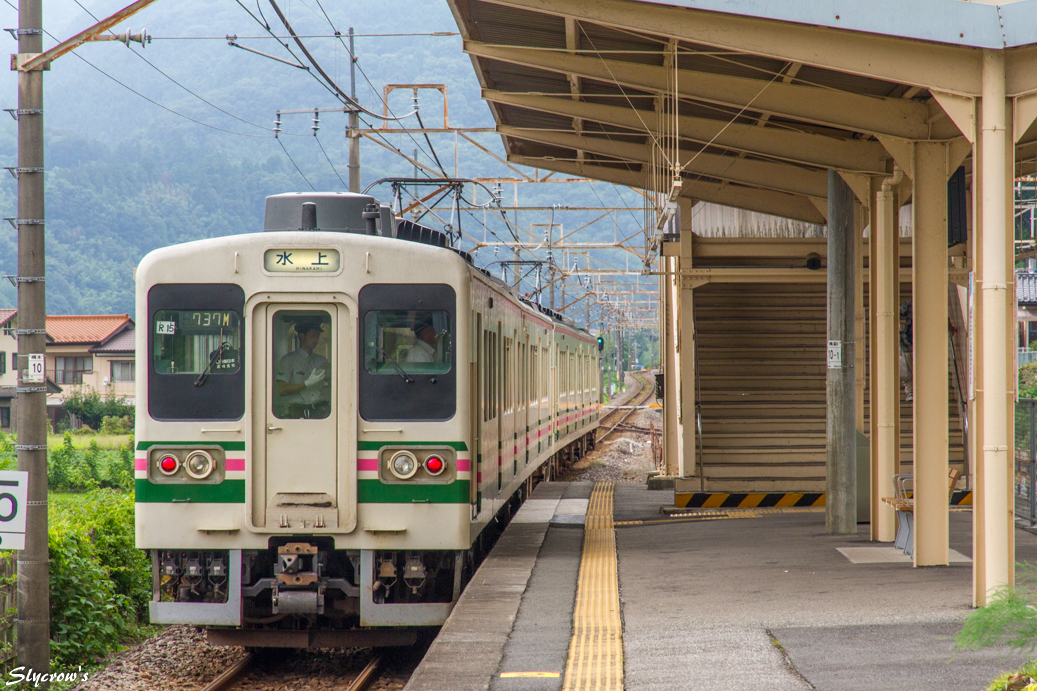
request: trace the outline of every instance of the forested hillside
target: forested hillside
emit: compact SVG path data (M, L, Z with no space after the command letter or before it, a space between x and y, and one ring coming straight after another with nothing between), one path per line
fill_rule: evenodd
M267 0L170 0L160 0L116 30L145 28L156 38L144 48L113 43L89 44L58 60L45 76L47 195L48 313L133 312L132 269L149 250L181 241L252 231L261 227L263 200L267 194L309 189L271 131L276 110L341 105L306 72L229 46L223 36L237 35L241 44L291 60L292 56L273 39L255 38L268 34L250 14L268 19L275 33L285 34ZM457 31L445 1L437 0L322 0L330 23L315 0L279 0L299 34L328 34L356 27L360 101L378 111L382 83L448 82L451 125L482 126L493 125L459 36L362 36L368 34ZM337 176L312 135L310 114L284 116L281 143L316 189L344 189L338 175L346 178L345 114L323 113L318 139L337 170ZM123 6L120 0L45 0L45 28L56 38L65 38L94 22L83 8L102 18ZM411 175L411 165L381 148L365 142L361 161L364 184L387 175ZM311 38L306 43L335 80L348 85L348 52L335 38ZM6 223L0 235L0 272L16 273L16 236ZM16 122L5 118L0 126L0 161L14 166L16 151ZM477 170L473 146L461 149L461 174L470 176L500 171L483 156ZM16 182L7 175L0 186L1 215L16 216ZM11 109L16 106L16 82L12 72L0 74L0 103ZM442 102L430 96L421 103L426 125L441 122ZM409 153L419 145L405 135L391 135L387 141ZM5 280L0 287L0 306L14 306L15 291ZM410 109L410 94L398 93L389 103L399 113ZM2 26L17 26L16 11L0 3ZM546 205L583 200L550 198L551 191L530 193ZM482 141L500 151L499 138L489 133ZM589 185L583 194L593 201Z

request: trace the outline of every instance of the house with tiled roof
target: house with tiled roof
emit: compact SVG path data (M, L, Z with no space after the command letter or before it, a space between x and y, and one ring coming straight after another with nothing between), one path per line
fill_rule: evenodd
M128 314L116 315L48 315L46 322L47 340L46 364L48 376L60 387L79 386L101 392L111 391L116 395L132 401L135 393L134 374L134 323ZM56 404L61 398L61 394L48 397L49 405Z
M46 361L48 417L53 425L68 417L63 408L64 396L69 387L93 389L103 393L111 392L133 404L135 392L135 346L134 323L128 314L116 315L49 315L46 321L47 340ZM9 431L15 418L17 374L17 309L0 309L0 430Z

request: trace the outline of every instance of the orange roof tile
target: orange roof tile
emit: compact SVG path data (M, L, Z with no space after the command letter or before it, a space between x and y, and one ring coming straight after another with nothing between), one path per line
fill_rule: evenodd
M47 315L46 328L47 334L55 344L76 344L99 343L127 324L132 322L128 314L120 315Z
M5 325L13 316L17 314L17 308L5 308L0 310L0 326Z

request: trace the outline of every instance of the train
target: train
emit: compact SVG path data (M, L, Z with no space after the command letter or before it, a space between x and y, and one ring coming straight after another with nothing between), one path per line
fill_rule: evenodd
M277 194L266 198L262 232L200 240L158 249L144 256L136 271L136 411L135 436L136 545L150 554L152 572L151 622L203 626L212 643L258 647L334 647L401 643L416 629L443 624L489 544L535 483L592 448L599 423L599 356L596 338L562 315L535 303L476 265L446 234L400 217L371 195L342 192Z

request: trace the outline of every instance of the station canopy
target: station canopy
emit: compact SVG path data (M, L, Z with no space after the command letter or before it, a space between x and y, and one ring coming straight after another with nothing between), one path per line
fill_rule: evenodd
M895 158L911 177L909 147L917 141L951 141L951 167L963 164L968 172L976 125L974 105L981 92L984 53L1004 52L1006 96L1016 105L1016 174L1036 173L1037 129L1031 126L1037 110L1037 0L1024 0L999 6L955 0L793 0L773 3L756 0L448 0L511 162L819 224L826 222L828 168L839 171L862 200L867 200L868 176L891 175ZM901 199L910 197L911 185L906 180Z

